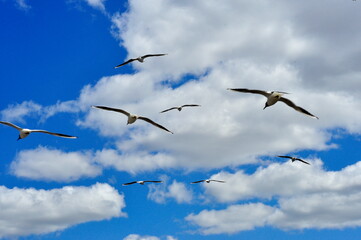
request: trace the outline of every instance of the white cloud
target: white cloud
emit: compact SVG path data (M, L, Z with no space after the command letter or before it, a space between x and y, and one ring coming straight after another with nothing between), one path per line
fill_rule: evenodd
M190 82L173 90L166 87L152 87L149 83L150 79L141 80L137 73L133 79L128 75L121 81L121 76L110 77L93 87L88 87L82 91L81 100L88 105L97 104L121 108L131 112L146 116L163 125L175 133L171 135L151 125L140 120L132 125L126 125L126 116L113 112L108 112L97 109L92 109L84 120L80 121L79 125L99 130L100 134L106 137L114 137L118 139L116 151L125 155L133 155L137 150L147 154L151 157L157 152L171 160L159 162L159 166L151 165L157 168L182 167L187 169L206 168L216 168L231 165L235 166L248 163L255 163L258 156L275 154L294 151L298 149L311 149L320 150L330 148L332 144L327 145L331 136L325 129L342 126L352 133L358 133L361 129L358 111L361 107L360 102L354 97L347 97L335 92L326 94L321 96L314 92L308 92L300 87L296 71L291 67L278 66L273 69L259 69L253 65L246 65L234 62L233 66L225 65L215 68L197 82ZM263 96L255 96L227 91L226 87L238 87L237 81L230 75L236 75L240 78L249 81L249 86L255 85L250 79L257 79L264 78L264 82L277 79L275 89L288 90L281 85L287 82L296 93L290 94L289 98L320 117L319 121L312 119L297 112L282 103L277 104L266 110L261 110L266 100ZM165 108L186 103L200 103L203 107L158 114ZM144 94L126 96L135 91L130 82L134 82L136 86L143 85ZM333 117L334 111L343 113ZM147 166L148 161L139 160ZM139 165L137 160L133 165ZM319 106L312 102L318 102ZM218 80L223 77L223 81Z
M211 176L214 178L226 180L226 184L210 184L204 185L207 193L217 200L223 202L246 200L257 201L261 198L277 201L275 205L268 205L264 203L240 204L231 205L224 210L204 210L197 214L191 214L185 218L200 227L200 231L205 234L233 233L251 229L262 226L270 226L285 229L308 229L312 228L321 229L341 229L347 227L361 227L361 211L359 207L361 195L361 161L337 171L327 171L322 168L321 160L309 161L313 164L309 166L302 164L287 162L282 164L274 163L264 168L262 167L252 174L245 174L242 170L233 174L224 172ZM252 215L252 219L247 218ZM249 224L245 226L245 222Z
M361 227L361 213L360 209L361 195L359 192L347 194L341 194L337 192L327 192L325 193L305 194L305 195L286 198L281 198L279 202L280 206L273 216L269 216L269 224L284 229L309 229L313 228L320 229L342 229L346 227Z
M131 234L129 235L122 240L161 240L157 237L153 236L143 236L136 234Z
M180 183L175 180L169 185L167 185L167 178L162 179L165 183L158 185L149 185L149 192L147 197L152 200L158 203L164 203L168 200L166 199L174 198L177 203L189 203L193 200L193 195L192 191L187 188L184 183Z
M118 114L92 110L78 125L95 129L103 136L119 138L116 151L125 155L141 150L143 157L146 152L150 157L157 151L173 161L165 161L146 169L177 167L194 170L201 168L207 169L256 163L259 156L270 155L304 149L323 150L333 147L328 129L343 128L350 133L361 133L361 103L354 89L353 78L361 73L346 74L342 82L347 81L351 86L341 88L352 92L346 94L337 85L340 81L328 76L328 87L313 87L314 78L305 77L305 70L302 64L308 59L326 55L332 47L325 49L323 55L319 51L319 45L326 46L325 42L330 41L325 35L318 35L316 39L305 33L303 22L297 18L299 11L293 4L282 2L273 7L272 15L269 11L269 2L226 2L220 7L216 1L190 2L175 3L167 1L155 0L146 2L135 0L129 2L129 11L113 17L114 27L119 29L119 37L131 56L135 56L152 52L168 52L166 57L149 59L144 63L133 63L138 71L132 75L119 75L103 78L94 86L86 86L82 91L79 100L81 106L96 104L122 108L131 112L147 116L160 123L175 133L171 136L149 124L139 121L130 127L125 125L126 117ZM291 92L288 96L291 100L320 117L319 121L306 117L281 103L263 111L261 109L266 101L264 97L226 91L230 87L244 87L268 90L281 90ZM191 81L175 89L160 83L176 79L183 74L196 74ZM164 114L157 114L163 109L185 103L195 103L203 105L198 109L187 109L179 113L175 111ZM314 8L311 3L305 3L302 10ZM343 56L352 57L351 51L346 51ZM148 163L138 158L135 168L141 162ZM331 16L321 15L326 19ZM342 22L345 26L350 23ZM137 94L141 88L141 94Z
M102 171L102 168L94 162L92 154L89 152L64 152L54 149L50 149L46 147L39 146L38 148L30 150L23 150L18 153L11 165L11 172L18 177L23 177L37 180L58 181L68 182L76 180L82 177L94 177L100 175Z
M84 0L88 3L87 4L94 8L97 8L103 11L105 10L104 2L105 4L106 0L105 0Z
M58 113L75 113L80 112L80 107L78 106L78 102L74 100L69 100L71 101L60 102L60 101L55 104L56 105L51 105L47 107L44 107L43 112L41 116L42 117L42 121L44 121L50 117Z
M141 173L139 172L153 171L160 168L170 168L174 167L174 160L169 156L165 154L160 153L154 154L149 154L145 152L140 151L138 152L122 153L113 149L104 149L96 152L95 155L94 160L98 163L104 167L112 167L120 171L125 171L134 174Z
M355 21L349 22L343 19L332 29L323 28L328 21L333 21L333 15L318 14L314 9L314 3L309 1L301 5L284 1L275 4L269 1L256 2L230 1L219 6L218 2L213 0L195 3L190 1L176 2L160 0L131 0L126 14L113 16L114 28L119 30L118 35L131 57L154 52L165 52L170 54L164 57L148 59L144 64L133 63L137 70L134 74L121 74L102 78L94 86L88 85L83 88L77 100L68 102L62 107L48 107L50 116L58 111L72 111L74 105L87 115L76 123L80 126L94 129L105 137L110 137L117 142L114 148L106 147L96 153L98 161L107 166L134 173L165 168L202 169L211 169L259 162L258 157L296 151L301 149L324 150L333 147L330 129L343 128L348 133L361 134L361 103L357 86L357 80L361 74L358 68L351 68L356 58L355 53L360 52L359 44L350 45L345 37L329 38L329 33L341 30L347 35L359 28ZM302 115L281 102L263 111L265 97L226 91L230 87L243 87L268 90L280 90L291 92L287 97L319 117L318 121ZM125 115L90 108L91 105L103 105L121 108L134 113L146 116L163 125L175 133L171 135L141 120L127 127ZM202 104L201 108L159 114L160 110L185 103ZM168 83L186 74L194 74L187 83L174 89ZM349 10L345 3L333 1L332 8L341 10L337 17ZM300 17L305 12L311 18L319 18L320 27ZM347 16L357 14L352 10ZM334 50L336 46L348 46ZM111 155L109 160L103 156ZM335 58L328 58L330 53ZM270 5L274 11L269 11Z
M186 217L186 220L198 225L202 228L201 232L204 234L214 234L229 233L227 234L235 233L240 231L251 230L257 227L261 227L265 225L267 220L267 217L275 211L273 208L260 203L249 203L251 204L237 205L233 205L228 207L224 210L204 210L197 215L191 214Z
M32 101L25 101L20 104L14 104L10 105L5 109L1 111L1 116L3 121L8 121L12 122L12 121L24 123L25 122L24 118L27 117L41 114L42 108L42 106Z
M163 239L170 240L177 240L177 239L171 236L166 236L166 238L161 238L153 236L143 236L136 234L130 234L123 239L124 240L159 240Z
M212 176L212 178L225 180L228 184L205 184L206 193L212 196L220 202L226 202L257 198L269 199L278 196L288 197L303 194L321 193L330 192L344 194L361 191L361 161L338 171L328 171L323 168L323 163L319 160L315 160L307 159L312 165L307 165L297 162L273 163L266 167L260 167L252 174L246 174L241 170L234 173L221 172Z
M37 190L32 188L26 189L15 188L9 189L0 185L0 238L4 237L19 236L34 234L42 234L62 230L74 225L91 221L99 221L116 217L126 216L121 210L125 207L124 196L119 194L115 189L107 184L102 184L98 183L89 187L77 187L69 186L58 189L46 190Z
M361 215L360 206L361 194L357 192L349 194L344 194L328 192L329 193L323 193L305 194L301 196L287 197L283 197L279 199L279 206L271 206L261 203L255 203L231 205L223 210L204 210L197 214L191 214L186 217L187 221L200 227L199 231L204 234L210 234L235 233L256 228L256 227L269 226L287 230L302 229L343 229L347 227L361 227Z

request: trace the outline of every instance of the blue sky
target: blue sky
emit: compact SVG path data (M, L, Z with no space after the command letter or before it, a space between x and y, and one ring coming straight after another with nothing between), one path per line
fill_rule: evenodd
M361 232L361 163L360 152L361 114L361 71L359 63L361 59L361 7L359 1L342 1L330 0L294 2L285 1L227 1L219 5L219 1L117 0L70 0L58 1L0 0L0 73L2 81L0 111L0 120L10 122L25 128L40 129L78 136L74 141L36 132L17 142L18 131L5 125L0 126L1 159L0 172L0 239L111 239L134 240L226 239L357 239ZM287 97L321 119L317 120L296 112L281 102L262 111L266 99L262 96L226 91L227 87L285 91L290 93ZM125 115L90 108L93 104L119 108L150 118L174 132L170 134L142 121L127 126ZM127 59L150 53L168 53L163 57L145 59L144 63L134 62L118 69L113 68ZM162 184L121 186L133 180L163 180ZM278 155L290 155L300 157L310 162L310 166L275 157ZM193 103L202 107L158 113L166 108ZM193 181L209 178L223 180L227 183L189 184Z

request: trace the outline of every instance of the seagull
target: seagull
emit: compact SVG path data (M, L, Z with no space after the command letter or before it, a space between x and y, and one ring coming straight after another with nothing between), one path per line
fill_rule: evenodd
M283 158L288 158L292 160L292 162L297 161L303 162L304 163L309 165L311 164L299 158L288 156L277 156Z
M203 182L210 183L211 181L216 182L225 183L225 181L210 179L204 179L206 180L201 180L193 182L190 183L193 184Z
M310 113L306 110L294 104L293 102L286 98L281 96L289 93L277 91L268 92L260 90L254 90L242 88L236 88L234 89L230 88L226 89L229 90L240 92L249 93L260 94L266 97L267 99L267 103L266 101L265 106L263 109L273 105L278 101L282 101L283 102L289 106L302 113L314 118L319 119L318 117Z
M92 106L93 108L97 108L109 111L113 111L125 114L128 118L127 125L130 124L134 123L137 119L140 119L145 121L155 126L173 134L173 132L172 132L166 128L161 125L156 123L150 119L145 117L135 115L128 112L124 110L120 109L103 106Z
M120 67L129 63L137 60L138 61L142 63L143 63L145 58L150 57L163 56L168 54L147 54L149 55L139 56L140 57L130 59L123 63L118 65L115 67L113 68L117 68Z
M20 132L19 136L17 140L23 139L24 138L28 136L29 136L30 133L35 132L45 133L60 137L74 139L78 138L77 137L63 134L51 132L43 130L39 130L25 129L15 125L9 122L0 121L1 124L7 125L12 127L16 129Z
M173 107L162 111L159 113L163 113L171 110L176 109L179 111L181 111L183 107L199 107L202 105L192 104L186 104L181 106L175 107Z
M161 183L164 181L155 181L148 180L144 181L135 181L127 183L122 184L123 186L127 185L131 185L137 183L143 185L148 182L157 183Z

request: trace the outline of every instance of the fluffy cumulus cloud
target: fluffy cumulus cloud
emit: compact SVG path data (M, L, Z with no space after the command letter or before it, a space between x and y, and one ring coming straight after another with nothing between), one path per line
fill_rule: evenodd
M257 227L264 226L266 222L267 217L275 211L273 208L260 203L256 203L254 204L234 205L229 207L223 210L204 210L197 215L191 214L186 217L186 221L187 220L198 225L202 227L202 232L205 234L234 233L236 232L255 229L253 228Z
M7 121L15 121L23 123L25 122L25 117L40 115L43 107L40 105L32 101L24 101L24 102L16 104L12 104L10 105L5 109L0 112L1 114L2 120Z
M106 11L105 10L104 2L105 4L106 0L84 0L87 4L94 8L96 8L102 11Z
M161 180L165 181L165 184L157 185L149 185L149 189L148 198L158 203L164 203L169 199L173 198L177 203L189 203L193 200L193 195L192 191L187 188L184 183L180 183L175 180L169 185L167 183L167 177L166 177Z
M266 167L260 167L252 174L246 174L241 170L234 173L225 172L221 172L211 177L224 180L229 184L218 185L220 184L210 184L204 185L206 189L206 193L212 196L221 202L229 202L254 198L270 199L275 196L286 196L288 197L300 194L306 194L332 192L334 193L347 194L351 192L356 192L361 190L361 161L337 171L328 171L323 168L323 163L318 160L308 160L312 165L307 165L298 162L274 163Z
M251 229L267 225L283 229L332 228L339 228L361 226L361 211L357 210L360 201L361 177L361 162L358 162L339 171L328 171L322 168L322 162L314 159L311 166L289 162L281 164L275 163L264 168L262 167L252 174L247 174L242 171L231 173L221 172L211 177L224 180L228 183L221 186L214 184L205 184L206 192L215 199L222 202L245 200L264 199L267 203L238 204L232 205L223 210L204 210L197 214L191 214L185 218L200 227L200 231L205 234L232 233ZM277 200L278 205L268 205L267 200ZM248 219L250 215L255 219Z
M131 0L127 12L113 15L112 21L119 38L131 57L149 53L168 53L167 57L147 58L145 63L131 63L137 71L132 74L122 74L101 78L95 85L88 85L83 88L78 99L45 107L44 116L51 116L59 112L85 111L85 117L78 120L78 126L94 129L102 136L116 139L115 147L100 149L97 155L105 165L133 173L163 168L210 169L260 162L258 157L296 151L302 149L323 150L333 147L331 129L342 128L348 133L357 134L361 133L361 103L357 86L361 73L356 64L361 47L354 41L357 37L347 38L358 29L356 22L348 20L361 18L351 3L319 1L315 3L310 1L300 4L281 1L276 4L269 1L230 1L220 5L216 0L195 2L189 1L176 2L164 0ZM299 113L281 102L262 111L266 99L262 96L232 92L225 89L238 87L269 90L279 90L292 93L286 96L321 119L316 120ZM113 112L108 112L98 109L90 109L90 105L103 105L121 108L133 113L148 117L174 132L173 135L140 120L131 125L126 125L126 116ZM188 108L180 112L176 110L160 114L163 109L187 103L201 104L200 108ZM335 13L320 14L316 9L323 9L322 4L333 4L332 9L338 9ZM181 80L183 75L189 80L176 88L171 84ZM307 19L312 19L319 24L313 24ZM337 18L337 24L328 24ZM113 159L120 158L123 165ZM114 156L107 160L104 155ZM331 34L340 31L344 34ZM96 0L95 4L104 4Z
M33 234L42 234L62 230L71 226L82 223L92 221L98 221L126 215L121 211L125 206L124 197L118 193L115 189L107 184L102 184L98 183L89 187L77 187L69 186L58 189L46 190L39 190L31 188L27 189L16 188L10 189L0 185L0 238L5 237L12 237Z
M136 234L130 234L123 239L124 240L177 240L177 239L171 236L167 236L163 238L161 238L153 236L143 236Z
M39 180L46 180L67 182L76 180L82 177L94 177L100 175L102 171L101 167L95 163L90 152L65 152L58 150L40 146L37 149L25 150L19 152L10 166L12 173L18 177L22 177Z
M323 150L333 146L329 143L332 136L328 130L335 128L344 128L347 132L359 134L361 130L361 102L358 97L359 93L355 85L361 73L352 63L357 62L357 52L361 51L358 44L348 44L349 38L344 37L356 31L355 21L347 21L341 15L359 17L350 4L332 1L333 8L339 10L334 14L318 14L314 5L327 4L324 0L316 3L308 2L300 4L283 1L276 4L272 2L232 1L219 5L217 1L185 1L181 3L163 0L140 1L132 0L126 13L113 15L112 21L124 46L131 57L149 53L165 52L167 56L147 59L143 64L135 62L133 66L138 70L133 74L121 74L102 78L94 85L88 85L83 88L78 99L46 107L45 116L50 116L60 111L85 111L87 115L76 123L80 126L97 130L103 137L114 137L118 140L115 148L99 150L103 152L135 157L138 161L129 161L125 169L119 164L107 162L120 170L135 172L141 171L150 158L157 163L144 170L174 167L190 169L204 168L209 169L253 163L257 163L259 156L290 152L301 149ZM281 103L261 111L266 99L262 96L232 92L225 89L241 87L269 90L280 90L290 92L288 98L318 116L320 120L312 119ZM121 108L133 113L148 117L174 132L172 135L141 120L127 126L125 115L88 108L92 105L103 105ZM159 114L162 109L192 102L203 106L199 108L185 109L181 112L176 111ZM171 83L186 75L189 81L175 89ZM315 25L301 18L305 13L320 24ZM332 29L324 27L336 17L340 19ZM343 31L342 36L330 38L331 32ZM88 4L103 5L103 1L95 1ZM347 46L336 50L335 46Z

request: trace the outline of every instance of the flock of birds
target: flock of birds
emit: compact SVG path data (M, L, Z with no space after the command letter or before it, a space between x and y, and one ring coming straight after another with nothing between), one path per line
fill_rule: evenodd
M313 118L319 119L318 117L312 114L303 108L295 104L287 98L282 96L289 93L278 91L273 91L269 92L261 90L248 89L244 88L228 88L228 90L244 93L248 93L257 94L265 96L267 100L263 109L273 105L280 101L284 103L290 107L299 112L307 115ZM138 119L142 120L172 134L174 133L165 127L146 117L130 113L122 109L109 107L105 106L92 106L93 108L120 113L124 114L128 118L127 125L134 123ZM36 132L49 134L54 136L72 139L76 139L78 137L65 134L52 132L44 130L22 128L12 123L4 121L0 121L0 123L14 128L19 131L19 135L17 140L22 139L30 135L30 133ZM147 54L136 58L132 58L116 66L115 68L121 67L134 61L138 61L143 63L146 58L151 57L155 57L164 56L168 54ZM168 108L159 113L164 113L172 110L176 110L181 111L185 107L199 107L202 105L194 104L187 104L179 106ZM162 183L162 181L154 180L143 180L141 181L134 181L122 184L124 186L135 184L139 184L143 185L146 183ZM302 159L296 157L290 156L279 156L277 157L290 159L292 162L297 161L310 165L311 164ZM213 179L205 179L196 181L190 183L192 184L201 183L203 182L208 183L212 182L225 183L225 181Z

